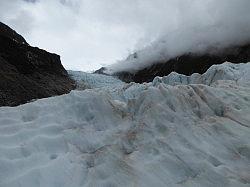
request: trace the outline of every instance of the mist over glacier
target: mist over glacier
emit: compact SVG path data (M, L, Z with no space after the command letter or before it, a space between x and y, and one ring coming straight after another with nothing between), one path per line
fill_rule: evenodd
M250 6L250 2L245 0L239 1L232 0L228 1L216 1L212 0L208 1L191 0L189 1L166 1L166 8L162 2L162 9L159 7L158 18L154 17L155 19L153 24L149 24L153 27L148 30L144 41L138 43L137 50L125 59L108 67L110 72L123 71L132 71L141 69L157 62L163 62L175 57L185 54L193 53L196 54L204 54L215 53L225 48L239 45L243 45L250 42L250 14L248 10ZM152 7L156 4L152 3Z
M250 1L246 0L209 0L205 1L199 0L110 0L105 1L95 0L61 0L25 1L20 0L4 1L0 1L0 19L10 25L23 35L27 39L29 43L59 54L62 56L62 60L67 69L84 70L82 71L95 70L103 66L107 66L117 61L121 60L121 62L109 68L116 70L123 69L137 69L147 65L156 60L167 59L183 53L192 52L199 52L216 47L220 48L225 46L241 44L245 42L249 42L250 24ZM129 54L139 50L137 59L123 61Z

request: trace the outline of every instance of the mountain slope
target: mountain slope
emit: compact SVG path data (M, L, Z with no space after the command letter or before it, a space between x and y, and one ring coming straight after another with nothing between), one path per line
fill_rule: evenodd
M10 28L2 23L0 23L0 93L0 106L14 106L25 103L33 99L37 99L52 96L64 94L70 92L74 87L74 81L70 79L60 60L60 56L46 52L46 51L33 47L29 46L22 36L18 34Z
M166 61L161 60L161 61L153 63L153 65L139 69L131 71L129 70L117 71L112 74L117 77L126 82L135 82L139 83L148 82L152 81L156 76L166 76L172 72L175 72L186 75L190 75L194 73L204 73L213 65L217 64L221 64L227 61L234 63L245 63L250 61L250 44L245 44L245 45L230 47L218 50L218 51L210 53L209 52L205 53L196 54L194 53L190 53L179 56ZM136 66L137 60L140 60L140 56L134 54L122 63L123 63L126 68L126 62L127 63L132 63L131 66ZM105 73L105 67L95 72L98 73Z
M53 187L108 186L127 186L188 187L198 186L207 187L216 186L247 187L250 183L250 135L250 87L250 63L244 64L236 64L226 63L222 65L213 66L203 75L195 74L190 77L174 73L164 78L156 77L152 83L137 84L133 83L127 84L114 80L110 81L110 77L105 81L105 75L90 75L71 72L71 76L78 77L77 82L84 80L93 88L80 91L73 91L67 95L44 99L13 108L5 107L0 107L0 187L40 187ZM112 85L116 82L116 86Z
M6 25L1 22L0 23L0 35L1 37L5 37L16 42L20 44L24 44L28 45L28 44L24 38L15 31Z

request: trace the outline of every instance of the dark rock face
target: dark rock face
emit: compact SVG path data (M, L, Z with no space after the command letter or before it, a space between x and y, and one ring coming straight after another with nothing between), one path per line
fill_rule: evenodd
M175 72L186 75L190 75L194 73L199 73L201 74L206 72L212 65L224 63L226 61L234 63L243 63L250 62L250 44L246 45L233 47L228 48L220 51L215 54L186 54L173 59L171 59L165 62L156 62L155 64L134 73L126 72L120 72L113 74L122 80L126 82L135 82L139 83L148 82L152 81L156 76L161 76L159 77L165 76L171 73L171 72ZM104 68L96 73L101 73L106 68Z
M60 56L49 53L41 49L29 46L22 36L21 36L4 24L0 23L0 106L14 106L25 103L33 99L38 99L67 93L74 89L74 81L70 79L60 60Z
M18 43L23 44L27 44L28 46L28 44L24 38L15 31L11 29L11 28L4 24L0 22L0 36L2 36L10 39L17 42Z

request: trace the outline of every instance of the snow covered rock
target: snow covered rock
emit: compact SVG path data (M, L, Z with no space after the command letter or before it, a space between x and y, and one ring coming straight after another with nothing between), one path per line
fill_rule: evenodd
M0 107L0 187L74 187L97 186L108 187L112 186L179 187L215 187L225 186L234 187L248 187L250 183L250 95L249 78L250 64L226 64L211 67L204 75L195 74L190 77L175 74L161 78L156 78L153 83L138 84L134 83L127 84L119 82L119 86L113 87L114 81L100 83L100 78L89 74L81 75L79 79L89 80L91 89L73 91L66 95L41 100L13 108L5 107ZM109 80L110 76L103 79Z

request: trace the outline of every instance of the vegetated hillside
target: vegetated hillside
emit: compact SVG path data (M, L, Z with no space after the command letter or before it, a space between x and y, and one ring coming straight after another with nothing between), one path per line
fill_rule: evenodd
M230 47L223 49L215 53L207 54L195 54L191 53L182 55L164 62L155 62L153 65L132 73L128 71L117 72L113 74L122 80L126 82L135 82L139 83L148 82L152 81L156 76L161 76L159 77L165 76L171 73L171 72L175 72L186 75L190 75L194 73L200 73L200 74L204 73L213 65L217 64L221 64L227 61L234 63L243 63L250 62L250 44L245 45ZM105 68L101 68L100 70L96 71L96 73L104 73ZM138 58L135 54L133 58ZM126 61L123 62L126 63Z
M0 106L13 106L25 103L33 99L35 99L64 94L67 93L74 88L74 81L70 79L60 60L60 56L45 51L38 48L29 46L25 39L6 25L0 22Z

